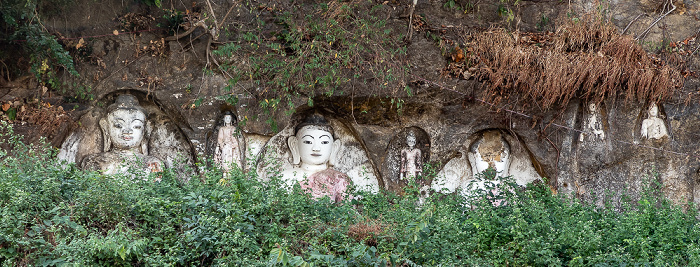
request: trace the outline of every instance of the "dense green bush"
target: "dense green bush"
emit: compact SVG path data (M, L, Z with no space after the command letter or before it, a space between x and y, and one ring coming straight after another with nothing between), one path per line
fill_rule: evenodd
M162 173L161 182L154 182L155 177L109 176L61 165L47 148L24 145L7 132L12 130L4 126L1 138L10 149L0 151L0 265L5 266L51 266L55 265L102 266L254 266L258 265L381 266L402 264L432 266L594 266L700 265L700 236L694 207L687 211L670 203L651 190L643 194L638 202L625 204L617 210L587 204L552 194L547 186L538 183L521 189L504 179L500 195L487 194L473 195L467 202L463 196L434 194L418 206L418 186L408 186L406 195L358 193L354 200L337 204L326 198L316 201L296 189L289 193L277 179L262 183L252 174L235 173L224 179L220 171L207 169L184 185L169 171ZM494 201L503 201L504 205L494 206Z

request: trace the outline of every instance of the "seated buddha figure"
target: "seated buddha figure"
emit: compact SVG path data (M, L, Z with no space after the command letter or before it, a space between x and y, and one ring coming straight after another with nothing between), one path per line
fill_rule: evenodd
M330 168L331 161L336 155L340 147L340 142L334 138L334 132L329 122L322 116L318 114L314 114L307 117L294 128L294 134L287 139L287 143L290 149L292 156L292 162L293 168L283 171L282 174L283 179L289 183L298 182L304 190L311 193L312 197L317 198L328 196L333 200L337 202L341 201L348 196L347 190L350 180L346 174L340 172Z
M99 120L99 125L102 132L103 140L103 148L101 153L90 154L84 158L80 165L83 169L102 170L104 174L128 173L131 170L144 171L148 173L153 172L161 172L163 164L161 160L152 156L148 156L148 152L147 141L144 135L147 133L146 112L139 104L138 100L133 95L125 94L117 97L116 102L107 107L107 115Z

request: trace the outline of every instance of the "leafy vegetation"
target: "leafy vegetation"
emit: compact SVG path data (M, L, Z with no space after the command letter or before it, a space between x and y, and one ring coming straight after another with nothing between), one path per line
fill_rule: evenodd
M275 6L260 6L256 8L272 14L274 26L270 26L264 21L258 18L250 30L233 34L233 41L219 47L213 53L223 61L219 68L230 77L228 89L233 88L243 82L253 83L258 89L261 105L268 110L277 110L280 105L288 104L292 108L294 99L305 99L309 105L313 105L313 98L319 95L331 96L351 93L338 89L360 85L371 94L372 88L387 93L397 95L404 92L407 87L405 76L408 70L404 63L407 49L402 43L402 35L387 27L387 19L381 18L383 5L370 6L371 2L349 3L331 2L311 6L294 4Z
M53 89L59 89L62 85L57 75L61 69L72 75L79 76L73 64L73 59L59 42L56 37L48 33L41 23L41 19L38 12L38 6L42 2L38 0L23 1L13 0L8 1L4 1L0 9L2 16L2 21L0 25L4 30L1 34L6 36L2 39L11 40L22 43L20 46L29 57L29 70L41 84Z
M684 209L669 202L649 188L636 203L627 202L617 211L609 207L599 207L555 195L543 183L520 188L507 179L501 182L500 195L489 190L470 196L434 194L418 206L418 185L409 185L404 196L358 192L354 200L336 204L326 198L315 201L295 188L291 193L276 179L262 183L251 173L235 172L225 179L219 170L205 169L188 183L182 184L167 170L161 175L162 182L154 182L154 177L133 178L127 175L111 176L77 170L74 166L63 166L55 160L48 147L24 145L8 126L3 124L0 139L4 148L0 154L0 262L1 266L69 265L92 266L252 266L272 265L311 266L443 265L452 266L545 266L700 265L700 229L694 208ZM485 179L491 179L495 174L486 172Z

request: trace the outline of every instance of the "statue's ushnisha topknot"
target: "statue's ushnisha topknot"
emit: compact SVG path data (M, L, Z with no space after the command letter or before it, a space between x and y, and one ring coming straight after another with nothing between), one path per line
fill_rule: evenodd
M120 95L116 98L115 103L114 103L109 106L108 105L107 111L108 113L118 109L134 109L139 111L145 114L147 114L145 110L140 105L138 99L134 96L130 94L122 94L124 95Z
M322 130L327 131L334 137L334 131L331 125L328 121L324 116L320 114L315 113L303 118L305 119L294 128L294 136L304 127L309 126L314 126Z

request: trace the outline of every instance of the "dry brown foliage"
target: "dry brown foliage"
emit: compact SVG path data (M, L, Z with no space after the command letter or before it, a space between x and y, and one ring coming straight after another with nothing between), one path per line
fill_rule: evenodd
M387 227L380 219L372 220L369 219L352 225L351 224L347 232L347 235L352 238L359 242L363 241L366 245L371 246L376 246L378 243L376 239L386 231Z
M579 97L588 101L599 102L606 98L624 96L624 101L662 101L670 96L674 90L683 86L684 81L680 71L643 50L631 37L618 34L618 30L608 21L593 15L589 15L577 20L565 19L556 32L540 34L532 33L511 33L501 29L495 29L474 35L468 42L473 50L468 60L477 67L476 76L480 79L487 81L487 92L491 101L498 102L514 99L546 109L556 104L566 105L572 98Z
M21 122L27 122L38 126L40 130L40 134L43 136L51 137L67 123L72 124L73 122L67 112L60 106L53 106L48 103L41 103L39 104L25 104L18 108L17 117L16 121Z

